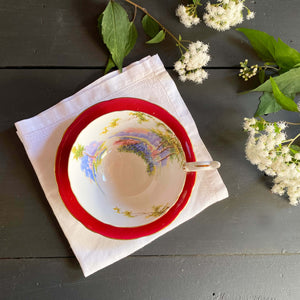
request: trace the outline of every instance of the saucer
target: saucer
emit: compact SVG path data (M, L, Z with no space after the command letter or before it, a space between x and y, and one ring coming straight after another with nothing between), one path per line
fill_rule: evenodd
M66 131L58 148L55 168L56 178L61 198L72 215L90 230L110 238L123 239L130 239L142 237L156 232L164 228L174 220L187 203L195 181L195 172L187 173L182 169L185 162L195 161L192 146L187 134L182 126L174 117L161 107L146 101L134 98L118 98L99 103L89 108L79 115Z

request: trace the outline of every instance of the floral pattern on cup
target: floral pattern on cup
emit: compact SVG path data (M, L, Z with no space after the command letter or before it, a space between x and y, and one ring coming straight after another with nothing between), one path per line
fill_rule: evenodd
M118 207L117 206L113 209L119 214L121 214L127 217L132 218L137 217L142 215L146 217L147 218L155 217L155 218L160 216L164 214L170 207L169 203L165 205L161 205L153 206L151 211L147 212L134 212L130 210L122 210Z

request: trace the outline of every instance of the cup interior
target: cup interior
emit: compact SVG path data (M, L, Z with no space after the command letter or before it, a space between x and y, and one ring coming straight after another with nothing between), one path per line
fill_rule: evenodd
M114 111L103 115L90 122L80 133L73 144L68 163L68 174L71 188L77 200L84 209L94 217L104 223L119 227L134 227L149 224L166 213L176 202L185 184L186 174L182 167L186 159L181 143L174 133L164 122L153 116L143 112L128 110Z

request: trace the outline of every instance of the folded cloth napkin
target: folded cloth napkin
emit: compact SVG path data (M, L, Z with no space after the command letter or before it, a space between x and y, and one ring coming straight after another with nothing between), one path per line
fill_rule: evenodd
M158 55L146 57L124 68L122 74L117 71L105 75L72 96L65 99L43 112L31 118L16 122L17 133L23 144L40 182L49 203L69 243L83 270L84 276L88 276L97 271L129 255L191 218L212 204L227 197L228 192L218 172L210 171L197 173L195 185L187 205L175 220L168 226L162 230L152 235L132 240L114 240L90 231L74 218L67 210L61 199L56 182L54 170L56 150L66 129L81 112L90 106L98 102L119 97L132 97L144 99L163 107L178 119L186 130L190 138L197 160L204 161L212 159L198 133L197 128L190 114L173 81L165 69Z

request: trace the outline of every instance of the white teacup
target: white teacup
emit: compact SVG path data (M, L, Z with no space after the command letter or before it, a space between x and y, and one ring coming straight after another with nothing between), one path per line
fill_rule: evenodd
M93 121L80 133L75 142L69 160L69 176L72 190L80 203L90 214L108 224L123 227L140 226L151 222L165 213L176 201L184 186L187 172L207 170L219 167L219 162L186 162L185 154L179 140L173 131L164 123L155 117L145 113L133 111L115 111L100 117Z

